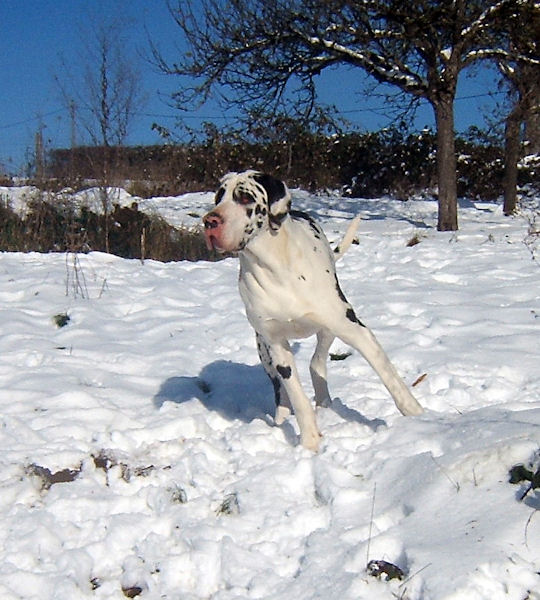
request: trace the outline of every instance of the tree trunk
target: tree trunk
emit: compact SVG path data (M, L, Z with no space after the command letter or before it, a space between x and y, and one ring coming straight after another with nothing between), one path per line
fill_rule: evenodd
M504 192L504 201L503 210L505 215L510 215L516 210L517 196L518 165L520 150L520 139L521 117L519 107L515 107L507 117L505 125L505 146L504 169L504 178L503 182Z
M458 229L457 206L457 166L455 150L453 94L445 94L444 97L432 103L434 109L437 129L437 167L438 189L438 231L454 231Z
M533 74L526 79L531 88L527 96L528 104L524 118L524 139L526 143L526 154L540 154L540 108L538 100L540 97L540 81Z
M110 234L109 225L110 203L109 193L111 157L110 148L105 138L104 137L102 150L103 154L102 177L100 192L101 199L104 216L104 232L105 252L110 254Z

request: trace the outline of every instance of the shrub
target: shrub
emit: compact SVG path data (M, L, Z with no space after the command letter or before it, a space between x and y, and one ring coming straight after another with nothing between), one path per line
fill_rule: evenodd
M83 207L77 212L72 204L63 197L51 194L45 195L41 194L30 200L26 216L20 217L5 202L0 204L0 250L14 251L65 252L88 252L92 250L106 251L105 236L109 231L109 252L125 258L153 259L162 261L189 260L217 260L217 253L207 250L201 231L193 228L174 227L158 216L150 216L138 210L136 203L129 207L114 206L107 218Z
M0 197L0 249L11 251L15 251L19 249L24 242L24 226L21 219L11 208L6 198Z

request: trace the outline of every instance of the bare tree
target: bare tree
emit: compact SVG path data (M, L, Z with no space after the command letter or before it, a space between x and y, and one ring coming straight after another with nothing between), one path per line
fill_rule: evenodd
M81 27L80 37L83 41L80 49L69 56L64 56L62 61L63 73L56 76L57 83L68 108L72 112L75 107L77 114L77 122L81 129L84 137L93 145L106 147L119 146L125 142L135 112L144 104L144 95L141 84L141 76L137 68L138 58L135 49L129 44L128 26L119 20L99 21L94 18Z
M396 0L230 0L177 0L171 11L191 49L171 63L154 47L154 57L163 72L189 77L188 84L174 96L179 106L188 108L205 101L217 90L228 105L259 105L263 113L288 101L294 104L298 112L309 113L316 104L316 78L324 69L344 65L361 68L382 84L390 84L413 98L427 100L434 110L437 132L437 162L439 197L438 230L454 230L458 228L457 212L456 160L454 142L454 102L459 74L463 69L480 60L506 58L509 49L500 41L504 36L504 20L499 16L510 11L519 12L523 4L534 5L534 0L422 0L415 2Z
M80 56L71 57L70 62L65 56L63 75L55 77L73 121L77 113L76 123L82 128L84 137L90 144L101 148L101 158L94 167L99 181L101 202L105 217L105 245L108 252L109 244L108 218L111 206L110 187L113 182L115 164L119 147L125 143L135 112L144 104L144 96L140 74L135 66L137 62L135 52L127 42L127 30L125 24L118 21L103 22L91 20L89 25L83 28L80 38L85 40Z

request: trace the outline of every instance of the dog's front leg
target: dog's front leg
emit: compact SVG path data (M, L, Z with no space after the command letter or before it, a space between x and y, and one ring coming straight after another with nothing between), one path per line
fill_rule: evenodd
M301 386L293 355L288 342L284 341L268 344L268 351L273 365L278 375L280 384L285 391L289 400L293 407L300 431L300 437L302 446L315 452L318 451L321 436L316 421L315 414L310 401Z
M256 331L256 342L259 356L261 363L265 370L273 386L275 399L276 410L274 420L275 424L279 426L290 416L292 408L288 395L282 384L282 379L276 370L274 362L270 355L269 345L261 334Z

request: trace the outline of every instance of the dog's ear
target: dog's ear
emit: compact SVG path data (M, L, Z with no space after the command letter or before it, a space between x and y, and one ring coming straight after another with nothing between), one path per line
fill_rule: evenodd
M287 215L290 209L291 203L290 194L285 184L280 180L268 174L259 173L254 176L255 181L264 188L267 196L270 228L275 231L279 228L282 221Z

